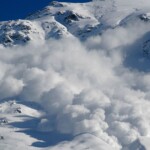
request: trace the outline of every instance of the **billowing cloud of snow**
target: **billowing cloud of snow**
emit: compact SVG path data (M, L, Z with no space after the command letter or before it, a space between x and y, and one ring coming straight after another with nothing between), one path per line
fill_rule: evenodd
M135 44L141 40L150 28L149 25L137 22L114 29L109 29L100 36L90 38L86 41L81 43L81 42L74 38L69 38L57 40L52 39L43 44L30 44L24 47L0 48L0 100L4 99L15 98L21 101L32 101L41 105L46 114L41 120L38 126L38 129L44 131L56 131L62 133L74 135L85 133L91 133L117 149L118 149L122 146L126 146L135 140L140 136L150 136L150 108L150 74L147 70L148 68L141 70L140 65L145 63L150 65L150 61L144 58L140 46L135 48ZM137 65L133 65L131 59L132 57Z

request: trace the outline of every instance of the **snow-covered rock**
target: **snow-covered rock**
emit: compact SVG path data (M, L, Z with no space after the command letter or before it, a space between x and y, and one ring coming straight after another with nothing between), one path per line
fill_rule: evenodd
M42 34L40 30L36 24L37 23L32 22L28 20L18 20L16 21L9 21L1 22L0 25L0 44L4 44L2 45L6 46L23 45L29 42L38 40L38 39L42 40L43 39Z

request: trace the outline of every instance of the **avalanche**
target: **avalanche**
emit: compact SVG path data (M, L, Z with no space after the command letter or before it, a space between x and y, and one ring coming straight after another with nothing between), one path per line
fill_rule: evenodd
M0 22L0 124L0 149L5 150L9 150L13 147L16 150L25 149L34 150L83 150L87 149L92 150L148 150L150 138L150 67L150 2L147 0L126 1L116 0L93 0L93 2L83 3L78 3L52 2L47 6L41 10L25 18L25 20L17 20Z

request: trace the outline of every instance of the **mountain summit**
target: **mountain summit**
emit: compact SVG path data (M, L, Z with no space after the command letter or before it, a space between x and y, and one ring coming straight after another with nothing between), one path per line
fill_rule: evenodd
M53 1L48 6L41 10L28 16L27 16L25 20L7 21L0 23L0 44L6 46L21 45L38 39L42 40L46 40L52 38L58 39L62 37L75 36L81 40L85 40L89 37L95 35L99 35L108 29L112 28L116 28L116 27L125 25L137 19L144 21L149 21L150 17L149 18L147 7L147 3L143 4L142 0L139 0L135 2L123 2L119 0L107 0L103 1L95 0L94 2L82 3L69 3Z

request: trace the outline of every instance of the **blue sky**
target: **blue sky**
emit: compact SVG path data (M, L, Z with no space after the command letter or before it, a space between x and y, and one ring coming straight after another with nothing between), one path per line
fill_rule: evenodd
M42 8L47 5L47 4L51 2L51 0L1 0L0 7L0 21L15 19L23 18L29 14L38 10ZM60 0L58 1L74 2L82 2L91 1L89 0Z

